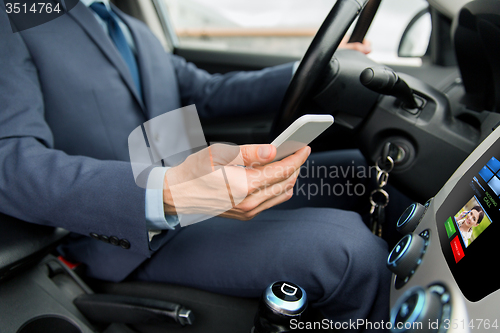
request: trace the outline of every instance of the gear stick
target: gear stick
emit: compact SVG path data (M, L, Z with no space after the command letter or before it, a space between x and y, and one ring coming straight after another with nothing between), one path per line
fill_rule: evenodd
M382 66L372 67L364 69L360 75L360 80L363 85L373 91L381 94L394 96L403 102L405 107L412 109L420 108L415 99L412 90L405 81L396 74L392 69Z
M300 321L304 316L307 305L307 298L305 290L299 286L290 282L278 281L268 286L263 294L260 302L258 311L255 317L254 326L250 333L280 333L291 332L290 324L292 320Z

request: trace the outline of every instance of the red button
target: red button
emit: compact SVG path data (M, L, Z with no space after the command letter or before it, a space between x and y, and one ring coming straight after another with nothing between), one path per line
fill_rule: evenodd
M456 262L457 263L465 256L464 252L459 239L459 238L458 234L451 242L452 251Z

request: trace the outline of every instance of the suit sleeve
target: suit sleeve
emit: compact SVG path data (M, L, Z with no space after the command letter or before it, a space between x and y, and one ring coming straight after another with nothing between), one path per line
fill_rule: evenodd
M20 34L11 32L7 18L3 17L0 21L0 90L0 211L25 221L44 225L61 227L73 232L84 235L94 234L118 237L130 243L130 250L145 256L150 256L145 218L145 190L135 184L130 164L126 162L106 161L80 156L71 156L61 151L54 149L53 136L44 116L44 106L43 95L38 78L37 68Z
M175 69L179 87L181 102L184 105L196 104L197 109L201 117L205 118L230 115L277 113L293 73L293 63L266 68L259 71L237 72L231 72L223 75L219 74L211 74L198 68L193 64L178 56L172 55L172 61Z

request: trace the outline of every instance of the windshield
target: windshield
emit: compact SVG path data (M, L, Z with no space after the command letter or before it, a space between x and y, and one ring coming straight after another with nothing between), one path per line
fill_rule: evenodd
M163 0L167 6L170 19L181 46L191 48L207 48L221 50L287 55L301 57L307 49L314 35L336 0L276 0L272 1L264 0ZM373 46L371 56L374 60L389 63L397 61L397 49L402 35L407 25L416 13L427 7L426 0L383 0L367 36Z

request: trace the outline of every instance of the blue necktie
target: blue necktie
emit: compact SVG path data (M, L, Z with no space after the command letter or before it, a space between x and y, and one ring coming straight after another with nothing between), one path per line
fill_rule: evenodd
M121 29L115 17L110 12L103 3L99 2L93 2L90 6L101 18L107 24L110 37L126 63L129 69L138 92L142 99L142 92L138 68L135 58L122 30Z

